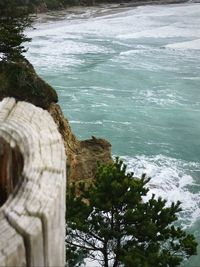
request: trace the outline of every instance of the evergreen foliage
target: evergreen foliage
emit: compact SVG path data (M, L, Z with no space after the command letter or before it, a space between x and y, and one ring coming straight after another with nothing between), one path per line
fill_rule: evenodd
M79 5L84 6L91 6L100 4L105 3L121 3L125 2L126 3L130 1L130 0L126 1L122 0L16 0L19 5L28 6L32 12L42 11L43 12L49 10L56 10L68 7L69 6L75 6ZM136 1L140 1L142 0L138 0Z
M25 28L31 26L31 19L29 16L29 9L27 5L22 5L24 1L16 0L1 0L0 3L0 56L3 60L10 61L16 61L23 58L22 53L26 52L26 49L22 43L30 41L30 38L27 38L24 33Z
M173 267L178 266L184 259L196 254L196 250L197 244L193 235L188 234L179 227L175 227L174 223L177 219L177 213L181 211L180 202L172 203L170 207L166 205L166 201L161 198L156 199L154 195L146 202L144 198L149 190L146 185L149 180L144 175L139 179L134 177L132 173L127 173L126 166L117 158L113 164L107 165L101 165L98 170L93 184L88 185L83 183L78 186L73 185L68 189L66 218L67 226L66 244L67 256L67 267L79 266L79 264L86 256L92 259L98 260L101 266L108 267L117 267L121 266L132 267ZM82 259L80 256L82 252Z

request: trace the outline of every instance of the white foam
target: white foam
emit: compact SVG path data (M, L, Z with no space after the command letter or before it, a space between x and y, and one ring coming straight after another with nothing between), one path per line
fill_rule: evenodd
M167 48L176 49L182 49L180 50L184 49L182 50L189 49L196 50L200 50L200 39L198 39L194 40L185 42L180 42L166 45L165 47Z
M173 6L173 8L170 6L148 6L135 9L130 8L130 10L124 9L126 11L105 16L86 19L82 19L81 14L78 16L76 20L71 20L67 19L60 21L53 21L53 23L45 23L41 25L40 24L36 25L37 30L28 32L30 37L49 36L61 36L68 39L75 38L83 38L82 34L91 34L107 36L120 36L124 37L153 36L192 36L196 33L196 37L199 33L199 29L192 26L198 18L200 5L196 4L191 4L187 5L183 5ZM189 16L189 22L187 19ZM192 17L194 17L194 23ZM185 27L183 28L183 23Z
M103 103L94 103L96 104L92 104L91 107L95 108L102 107L107 107L110 105Z
M148 185L151 191L147 194L149 198L153 192L156 196L160 196L168 200L168 203L175 202L179 200L182 204L183 211L180 215L180 221L183 226L189 226L193 224L200 216L200 193L192 193L191 187L199 186L195 182L191 174L190 169L199 171L200 167L200 164L195 162L187 162L168 157L161 155L149 157L145 156L136 156L135 158L127 157L122 157L128 165L128 171L133 171L136 176L140 177L144 173L146 173L148 177L151 177L151 180Z
M169 25L171 26L157 27L153 29L148 29L146 30L133 33L118 35L118 38L122 39L143 38L165 38L184 37L193 37L200 36L200 30L198 29L183 28L175 25Z
M157 90L153 89L142 90L138 90L137 93L132 96L132 98L136 103L141 104L145 102L146 103L150 104L156 108L161 108L159 107L165 108L163 107L169 108L169 106L174 106L174 104L178 106L181 106L183 101L182 97L175 92L170 91L168 88L163 88L161 87L158 91L158 87L157 86Z
M131 125L131 122L124 121L124 122L119 121L107 120L103 120L104 123L114 124L118 124L119 126L119 124L124 125Z
M136 50L131 50L125 51L120 53L120 56L129 56L135 54L139 54L144 53L144 49L134 49Z
M127 8L121 9L119 13L112 13L105 16L95 17L88 17L93 10L89 11L84 19L82 14L75 13L76 19L69 19L63 12L61 20L56 21L56 14L51 16L50 20L36 25L36 30L31 30L27 31L28 35L34 39L29 45L30 48L27 54L29 58L37 68L51 69L55 65L57 70L73 67L85 63L81 55L90 54L114 54L118 53L121 55L117 59L123 57L133 57L138 54L147 53L153 49L151 41L147 47L144 38L153 38L158 39L175 38L174 42L166 47L169 48L180 49L184 48L199 49L200 30L199 26L200 22L200 4L189 4L167 6L146 6L135 8L131 8L127 12ZM177 38L184 38L184 43L178 43ZM123 46L124 50L120 51L116 49L119 46ZM163 41L160 45L164 48L167 42ZM134 44L135 40L140 40L143 38L142 42ZM129 70L135 66L128 66ZM129 39L133 39L131 44ZM197 40L191 41L192 38ZM126 51L128 46L129 51ZM108 43L113 45L106 45ZM132 62L139 62L137 60ZM127 65L125 61L124 66ZM85 14L88 12L85 10Z
M73 124L88 124L101 125L104 123L100 121L80 121L70 120L70 123Z

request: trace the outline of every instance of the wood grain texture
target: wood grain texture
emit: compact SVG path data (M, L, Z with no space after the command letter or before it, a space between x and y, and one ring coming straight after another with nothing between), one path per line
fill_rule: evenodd
M61 137L53 120L47 111L26 102L17 102L12 98L5 98L0 104L0 137L8 143L12 149L18 148L23 156L23 168L18 181L17 185L5 203L0 209L0 266L35 266L39 267L50 266L54 267L64 266L65 258L64 242L65 234L65 201L66 179L66 161L64 147Z

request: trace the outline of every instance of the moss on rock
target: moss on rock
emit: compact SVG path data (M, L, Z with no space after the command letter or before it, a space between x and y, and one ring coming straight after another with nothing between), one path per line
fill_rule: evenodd
M0 101L5 97L13 97L18 100L25 101L29 102L44 109L48 109L50 103L58 101L58 97L56 91L48 84L37 75L32 65L26 60L22 60L18 62L11 62L1 61L0 64Z

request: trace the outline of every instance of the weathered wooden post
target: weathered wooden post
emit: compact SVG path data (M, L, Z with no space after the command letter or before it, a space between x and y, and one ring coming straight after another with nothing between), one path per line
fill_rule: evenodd
M0 266L6 266L14 267L23 266L34 267L55 267L64 266L65 256L64 242L65 236L65 201L66 179L66 163L64 147L61 137L53 120L48 112L34 106L26 102L17 102L12 98L5 98L0 104L0 206Z

